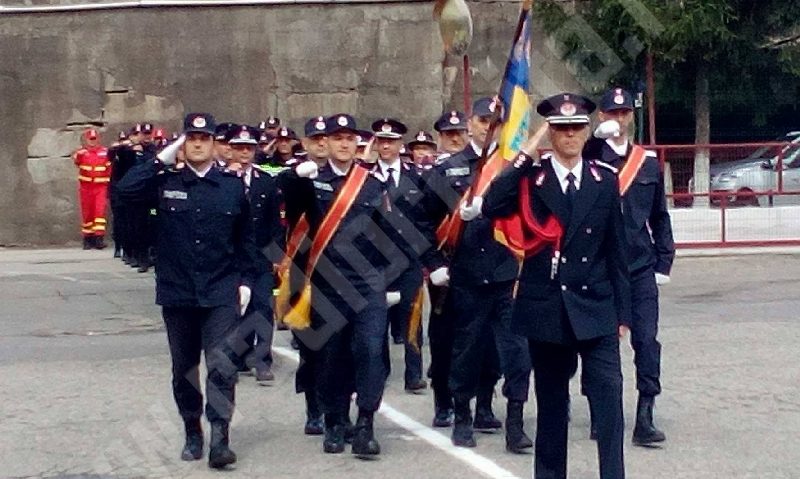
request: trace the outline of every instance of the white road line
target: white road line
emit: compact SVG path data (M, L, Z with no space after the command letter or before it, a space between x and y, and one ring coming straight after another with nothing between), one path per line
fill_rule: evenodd
M480 472L485 476L492 479L522 479L503 468L490 459L479 454L470 449L460 448L453 445L449 437L433 429L422 424L394 408L383 400L379 413L387 419L436 448ZM273 351L278 354L295 362L300 362L298 353L285 347L273 346Z

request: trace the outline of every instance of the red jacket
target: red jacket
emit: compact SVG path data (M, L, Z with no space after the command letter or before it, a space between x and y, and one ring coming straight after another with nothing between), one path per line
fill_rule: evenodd
M103 146L97 146L93 147L85 147L78 150L73 154L73 158L74 162L79 169L79 181L83 183L107 183L110 181L111 169L111 164L108 157L108 149Z

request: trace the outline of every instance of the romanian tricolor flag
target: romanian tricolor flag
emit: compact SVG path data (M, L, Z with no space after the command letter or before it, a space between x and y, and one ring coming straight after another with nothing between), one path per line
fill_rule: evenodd
M531 0L525 0L523 4L513 44L506 67L500 90L499 99L502 105L504 123L500 127L500 133L498 139L498 149L486 163L476 188L476 195L483 195L492 179L511 161L515 159L524 142L527 140L531 108L529 92L530 88L531 16Z
M531 19L530 10L523 10L522 27L519 35L515 40L508 62L500 93L500 97L505 115L505 121L502 127L499 138L499 151L502 157L507 161L513 160L527 138L531 109L530 96L530 62L531 40Z

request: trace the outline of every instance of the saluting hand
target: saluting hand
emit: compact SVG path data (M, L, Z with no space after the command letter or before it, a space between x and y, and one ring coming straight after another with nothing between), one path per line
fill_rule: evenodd
M548 123L543 123L540 127L526 142L522 147L520 151L532 157L536 158L538 148L548 128Z
M619 325L618 330L618 335L620 339L624 339L627 335L630 330L628 326L624 325Z

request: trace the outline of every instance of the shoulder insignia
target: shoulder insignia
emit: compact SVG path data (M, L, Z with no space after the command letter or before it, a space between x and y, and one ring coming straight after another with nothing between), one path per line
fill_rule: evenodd
M537 177L536 176L535 184L537 187L541 187L543 185L546 178L546 174L545 171L541 171Z
M600 173L594 165L590 165L589 169L592 175L596 182L600 182L602 181L602 177Z
M594 160L589 163L593 166L597 166L605 169L611 172L616 175L618 173L618 169L607 163L598 160Z

